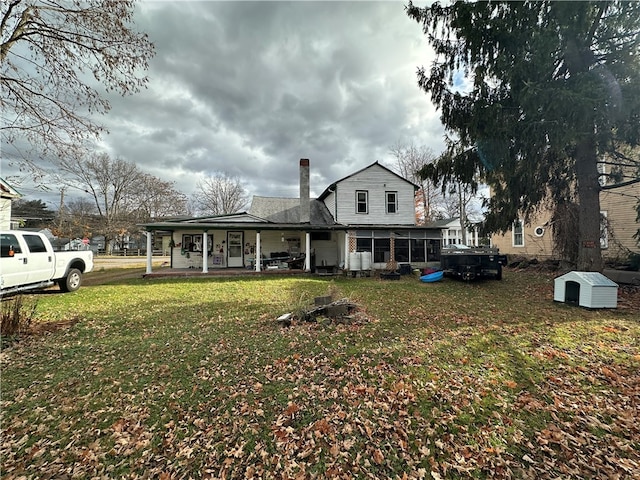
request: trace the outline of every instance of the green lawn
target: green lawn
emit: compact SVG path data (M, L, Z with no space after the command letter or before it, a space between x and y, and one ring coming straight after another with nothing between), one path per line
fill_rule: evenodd
M90 275L86 286L73 294L36 294L38 320L62 327L23 339L2 351L1 452L3 478L347 478L640 478L640 319L633 307L638 291L615 310L592 311L553 302L553 277L538 273L505 271L504 280L469 284L452 280L427 285L412 277L386 282L375 278L279 277L146 279L108 277L111 283L100 283L101 271ZM328 293L348 298L362 307L351 323L297 323L283 328L274 319Z

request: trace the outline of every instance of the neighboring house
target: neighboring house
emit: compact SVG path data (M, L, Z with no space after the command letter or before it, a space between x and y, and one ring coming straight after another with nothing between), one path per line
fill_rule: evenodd
M634 237L640 226L637 220L636 204L640 198L640 182L610 190L602 190L600 194L600 205L603 221L602 228L601 245L603 257L609 259L617 259L626 258L630 252L640 253L640 246L639 239ZM491 238L492 245L499 248L503 254L521 255L541 259L556 258L557 254L554 248L551 215L550 211L541 211L531 222L525 223L522 219L514 222L513 228L502 234L494 234Z
M466 229L466 242L463 242L462 228L459 217L454 217L454 218L438 220L428 223L429 228L436 228L441 230L442 238L442 246L444 247L448 245L465 243L468 246L479 247L478 231L475 227L473 231Z
M0 229L7 230L17 228L17 225L13 225L11 221L11 204L13 199L20 198L22 195L7 183L4 179L0 178Z
M550 222L551 212L545 211L538 214L533 221L527 223L522 219L515 221L511 229L502 234L493 234L491 237L491 245L498 248L502 254L513 255L519 255L527 257L542 259L553 258L555 254L553 243L553 236Z
M388 269L395 263L408 263L418 268L439 260L441 228L416 225L414 199L417 186L376 162L329 185L316 200L310 198L310 168L308 159L301 159L299 167L300 179L300 198L279 198L254 196L249 211L235 214L177 220L144 224L147 231L170 235L171 268L195 268L207 272L209 268L249 268L258 271L286 266L286 262L296 260L305 271L320 269L358 269L353 254L362 253L369 258L372 269ZM151 256L153 236L148 235L147 271L151 274Z

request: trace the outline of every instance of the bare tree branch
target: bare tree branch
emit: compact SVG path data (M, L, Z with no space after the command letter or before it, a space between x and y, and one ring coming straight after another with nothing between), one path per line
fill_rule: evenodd
M13 0L0 6L0 84L2 88L0 129L3 142L19 150L26 139L30 149L43 157L51 153L62 157L68 155L70 149L78 148L85 140L99 136L104 128L96 122L94 114L102 115L109 111L110 104L97 90L100 84L109 92L117 92L123 95L135 93L146 86L148 80L144 73L148 68L148 62L154 53L154 48L147 36L132 29L135 0L70 0L63 2L44 0ZM87 73L91 74L95 81L87 80Z
M195 204L202 214L222 215L240 212L247 206L247 194L239 179L234 177L231 177L224 173L218 173L197 182L197 192L193 198Z

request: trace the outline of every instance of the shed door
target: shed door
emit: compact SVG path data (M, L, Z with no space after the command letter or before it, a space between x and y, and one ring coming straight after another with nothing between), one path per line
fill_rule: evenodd
M227 256L228 254L227 265L229 267L243 267L243 232L228 232L227 237Z

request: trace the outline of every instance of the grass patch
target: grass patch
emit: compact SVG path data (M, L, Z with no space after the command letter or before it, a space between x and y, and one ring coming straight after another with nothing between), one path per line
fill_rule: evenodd
M591 311L552 302L552 279L540 274L507 272L502 282L424 284L409 276L391 283L372 278L278 277L143 279L131 277L128 270L123 278L112 273L72 294L39 295L34 325L74 321L71 326L21 341L2 352L2 443L3 473L7 478L82 477L323 478L481 478L630 476L639 462L640 430L635 420L640 399L640 323L633 309ZM275 320L283 313L299 310L316 296L348 297L361 306L369 321L355 325L299 323L284 329Z

